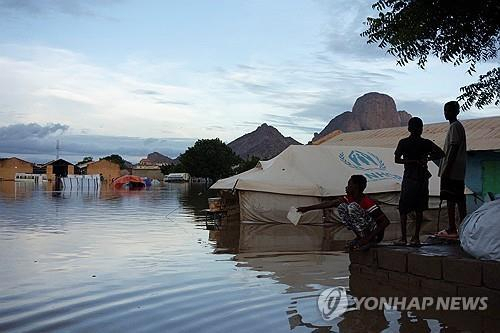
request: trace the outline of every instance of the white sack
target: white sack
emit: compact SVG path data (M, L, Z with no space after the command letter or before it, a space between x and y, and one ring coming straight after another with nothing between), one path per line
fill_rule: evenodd
M466 217L460 227L460 242L463 249L471 255L479 259L500 261L500 200L495 200L484 204L471 214Z

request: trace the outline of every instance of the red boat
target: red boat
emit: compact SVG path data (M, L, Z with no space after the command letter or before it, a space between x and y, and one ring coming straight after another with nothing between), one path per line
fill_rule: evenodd
M141 177L132 175L124 175L114 180L113 183L114 187L118 189L119 188L127 188L130 190L141 189L145 187L145 183L142 179Z

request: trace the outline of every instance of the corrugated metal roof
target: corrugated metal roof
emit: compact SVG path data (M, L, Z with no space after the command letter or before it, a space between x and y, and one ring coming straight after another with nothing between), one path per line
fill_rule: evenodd
M334 131L327 134L314 141L312 141L312 144L317 145L321 144L329 140L334 137L343 133L341 130L334 130Z
M398 144L399 140L410 135L406 127L394 127L381 129L342 133L329 138L319 144L330 145L343 145L354 146L377 147L395 148ZM467 138L467 151L493 150L500 150L500 117L489 117L487 118L460 120L465 129ZM448 122L439 123L424 125L423 137L431 140L441 147L443 146L449 126Z
M42 164L42 166L46 166L54 164L57 162L63 162L63 164L71 165L75 165L73 164L72 163L65 160L61 158L59 159L50 161L44 164Z

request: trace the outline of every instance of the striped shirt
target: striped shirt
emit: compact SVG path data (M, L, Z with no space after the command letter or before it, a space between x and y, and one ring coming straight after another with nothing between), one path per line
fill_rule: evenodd
M381 211L379 206L377 205L375 201L368 197L368 196L364 195L360 201L358 203L360 206L362 208L371 216L376 220L378 219ZM348 204L349 204L357 201L351 196L347 196L347 195L343 197L343 201Z

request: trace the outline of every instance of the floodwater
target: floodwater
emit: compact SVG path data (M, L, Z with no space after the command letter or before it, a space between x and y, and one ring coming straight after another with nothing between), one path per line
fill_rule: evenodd
M428 320L395 311L370 312L350 311L331 321L323 320L317 306L318 295L325 289L336 286L348 286L348 256L334 248L325 227L263 226L240 226L238 221L224 221L218 230L210 223L207 230L206 218L202 210L207 207L207 198L212 195L203 184L167 184L141 191L56 192L24 183L0 182L0 332L303 332L384 332L424 330L438 332L445 326L437 319Z

